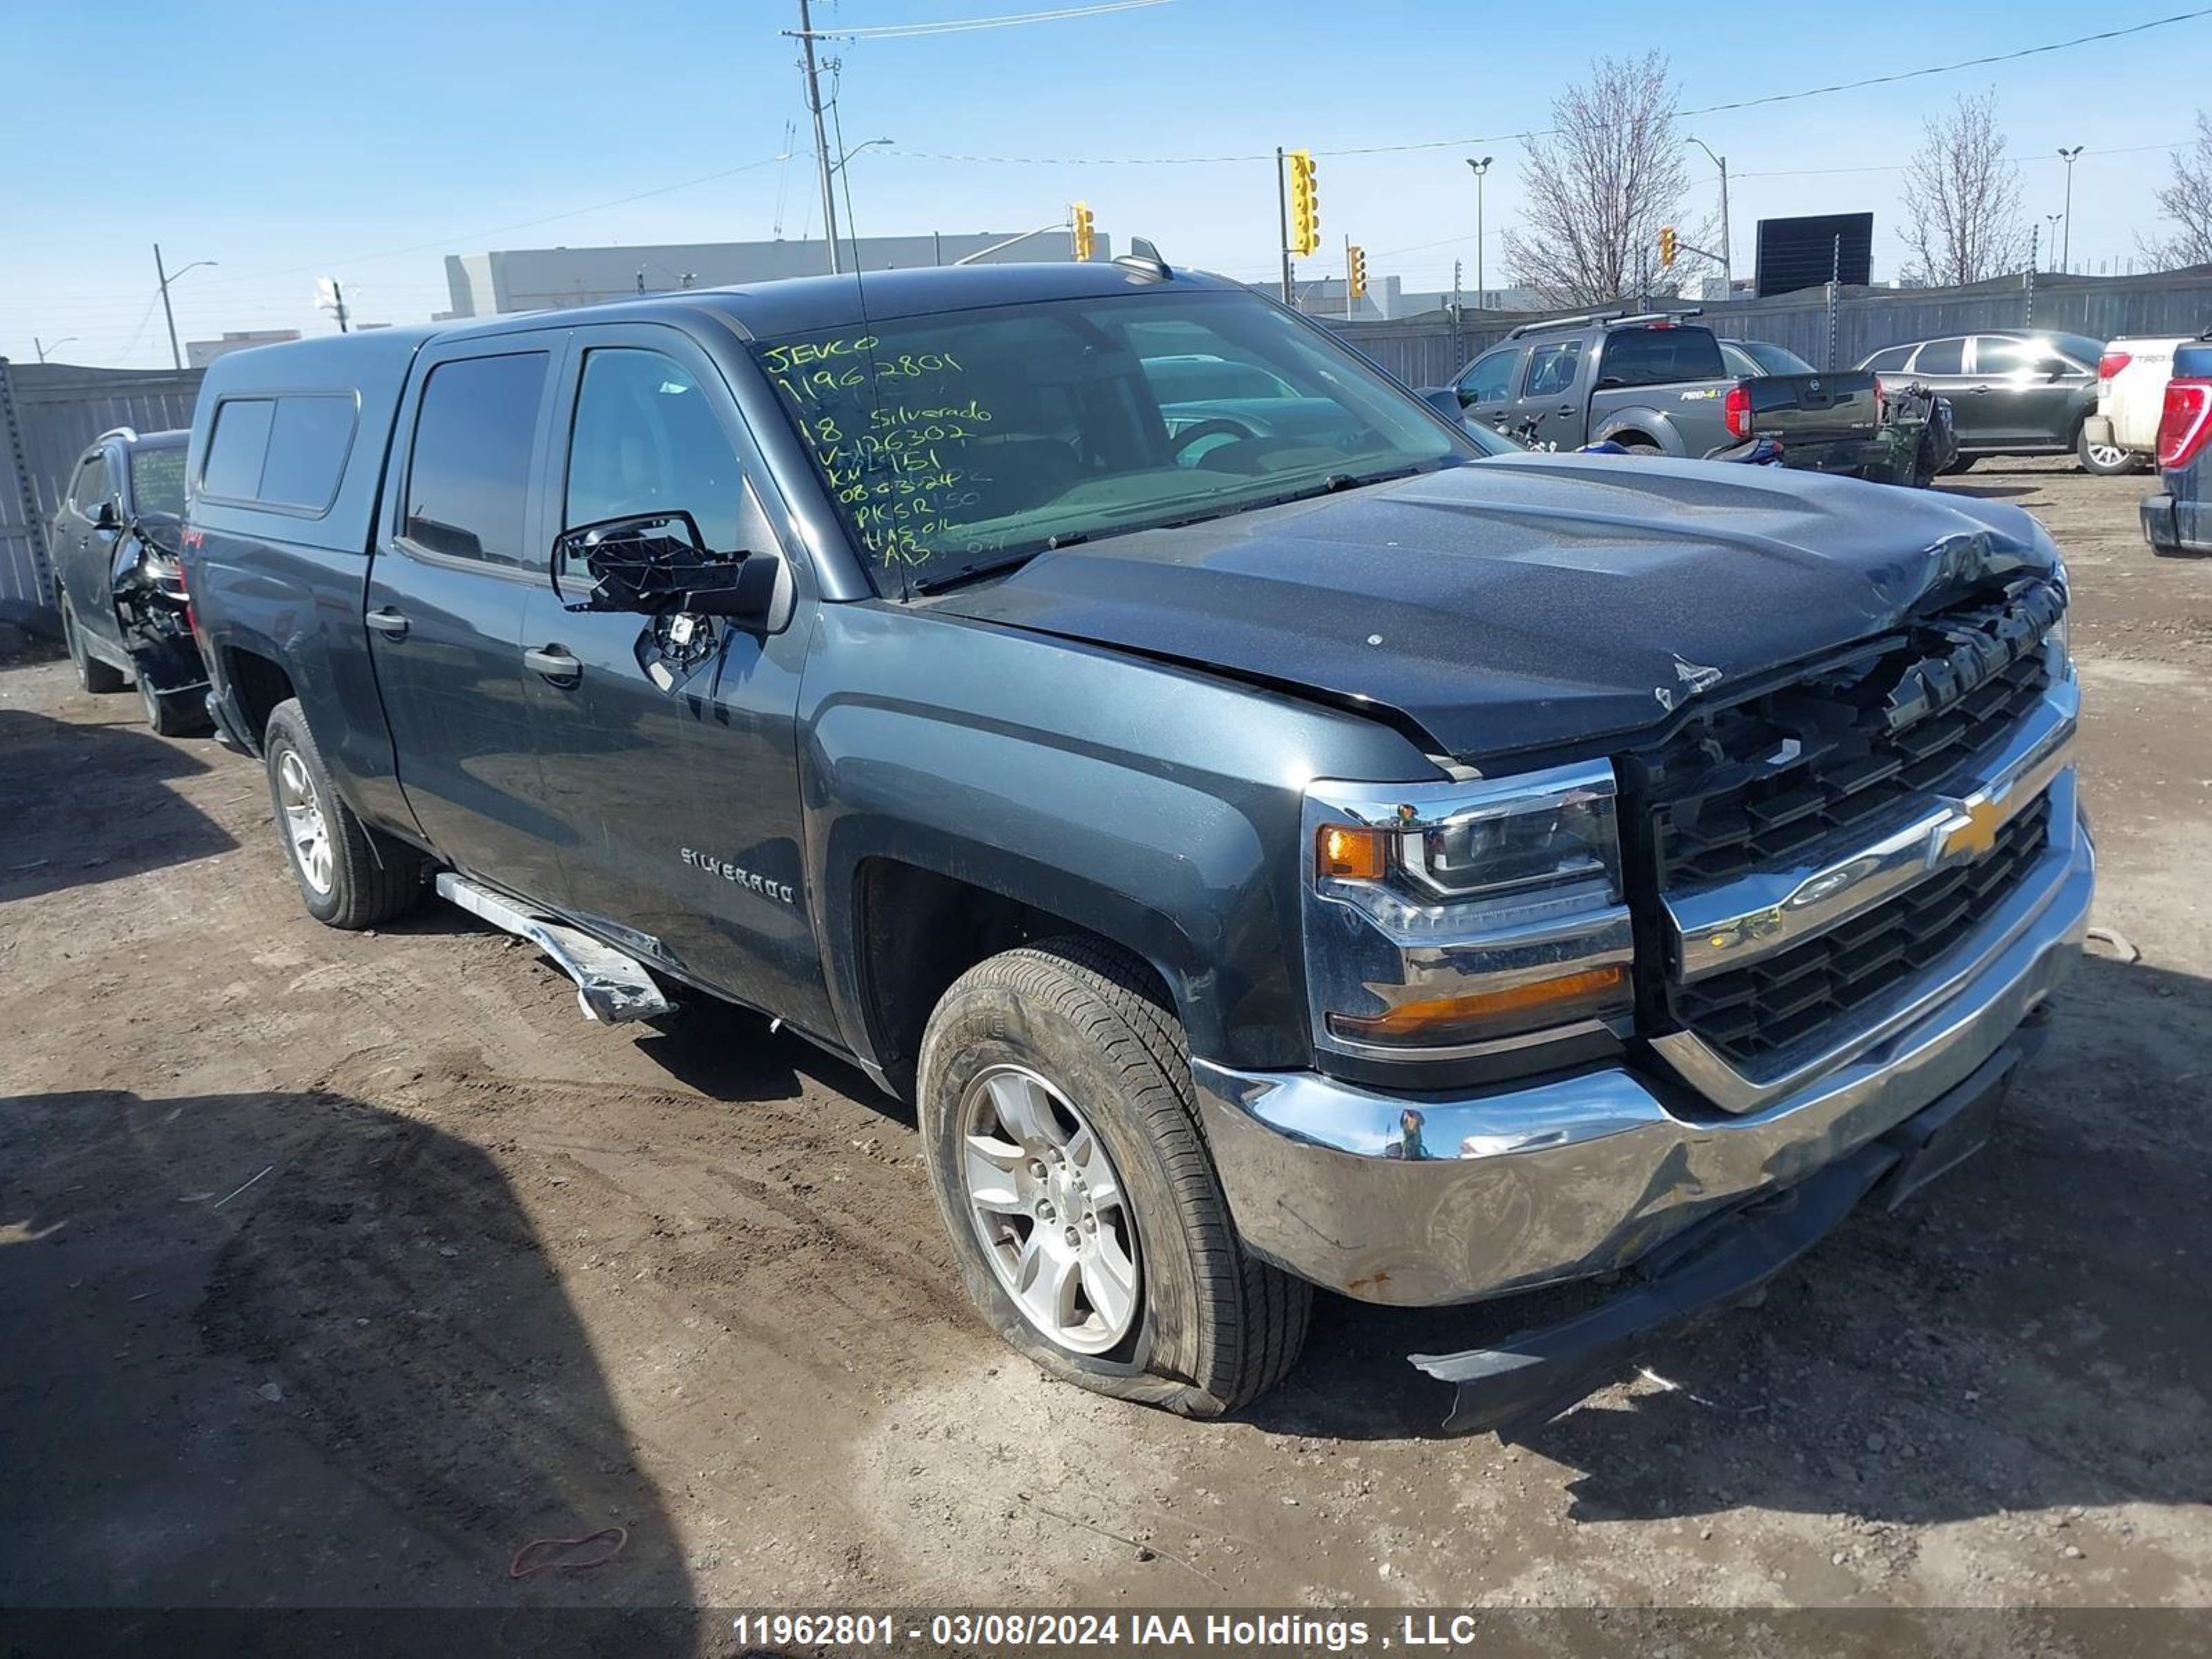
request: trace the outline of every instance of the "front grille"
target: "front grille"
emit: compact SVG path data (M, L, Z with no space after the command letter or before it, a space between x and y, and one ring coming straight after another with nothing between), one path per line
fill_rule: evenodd
M1734 1062L1747 1063L1785 1048L1863 1006L1910 974L1928 969L1951 943L1984 921L2017 888L2047 843L2051 806L2047 794L2001 830L1993 849L1970 865L1953 867L1807 941L1749 966L1674 988L1674 1012L1685 1026Z
M1661 886L1666 890L1721 881L1755 870L1784 867L1824 841L1847 843L1853 830L1870 833L1905 803L1925 796L2011 729L2048 690L2050 674L2041 641L2064 607L2056 585L2034 580L2002 598L1953 610L1868 646L1808 678L1695 720L1652 760L1644 780Z

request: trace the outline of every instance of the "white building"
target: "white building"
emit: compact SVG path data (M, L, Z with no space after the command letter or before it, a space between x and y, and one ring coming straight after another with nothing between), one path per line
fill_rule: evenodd
M824 240L768 241L498 251L446 256L452 318L560 308L681 289L720 287L827 273L829 261ZM1012 245L987 256L988 262L1071 261L1074 257L1070 231L1058 229L1020 240L1019 231L859 238L840 241L842 268L875 270L949 264L1011 240ZM1110 237L1097 232L1093 258L1103 261L1112 258Z
M225 331L219 339L186 342L185 348L187 367L202 369L221 356L237 350L300 340L301 331L290 329Z

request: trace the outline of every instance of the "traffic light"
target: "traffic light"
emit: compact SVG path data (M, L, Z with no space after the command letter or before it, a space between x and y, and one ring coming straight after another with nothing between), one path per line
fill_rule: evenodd
M1320 228L1315 165L1310 152L1300 149L1289 152L1286 158L1290 170L1291 210L1291 251L1300 257L1311 256L1320 247Z
M1670 268L1675 263L1678 246L1676 231L1672 226L1661 228L1659 234L1659 258L1662 268Z
M1091 260L1095 246L1092 216L1085 203L1079 201L1072 204L1072 233L1074 258L1080 262Z
M1355 301L1365 297L1367 291L1367 272L1366 258L1364 248L1357 245L1348 245L1346 253L1349 297Z

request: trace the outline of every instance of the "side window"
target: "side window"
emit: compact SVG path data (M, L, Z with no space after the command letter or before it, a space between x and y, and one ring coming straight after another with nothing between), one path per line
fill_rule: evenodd
M530 555L524 546L528 489L538 417L549 369L546 353L532 352L447 361L430 371L417 413L409 467L404 534L428 551L510 567L538 563L544 554Z
M1963 338L1954 337L1930 342L1921 348L1914 362L1914 373L1926 374L1951 375L1963 374L1964 368Z
M1862 365L1863 371L1877 373L1902 373L1911 356L1912 347L1907 345L1890 348L1875 354Z
M349 396L287 396L276 400L257 495L261 502L320 513L327 510L337 492L355 433L356 405Z
M96 452L82 462L72 481L70 490L70 501L88 518L96 516L100 503L109 496L105 454L101 452Z
M1476 360L1457 384L1462 403L1476 404L1500 402L1510 398L1514 368L1522 349L1516 346L1488 353Z
M2020 341L1993 337L1978 337L1976 355L1977 372L1983 374L2008 375L2023 374L2039 379L2072 372L2072 366L2053 351L2046 340Z
M1524 395L1531 398L1560 395L1572 389L1577 380L1583 343L1580 339L1538 346L1531 355Z
M683 511L691 514L708 549L723 552L758 550L763 544L763 527L746 513L747 492L736 452L697 376L669 356L643 349L602 348L586 353L571 429L564 528L635 514Z
M275 407L274 400L233 398L219 404L201 475L200 493L214 498L248 501L255 500L265 459Z

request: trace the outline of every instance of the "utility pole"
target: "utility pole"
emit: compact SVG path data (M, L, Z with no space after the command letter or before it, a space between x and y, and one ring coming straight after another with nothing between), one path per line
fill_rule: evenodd
M183 367L168 291L168 277L164 268L161 249L157 241L153 245L161 295L173 356L173 368L180 371Z
M2071 182L2074 163L2085 147L2077 144L2070 149L2061 147L2057 153L2065 164L2065 185L2063 240L2059 269L2063 271L2068 269L2070 263L2070 232Z
M801 41L808 102L811 116L829 255L829 272L838 275L841 268L831 167L823 120L815 48L815 37L811 27L810 0L799 0Z
M1279 244L1281 251L1281 301L1286 306L1293 304L1293 283L1290 239L1287 186L1284 149L1278 145L1276 155L1278 174Z
M1714 152L1701 140L1692 137L1685 140L1703 150L1716 165L1719 174L1723 264L1724 289L1729 298L1733 296L1732 256L1732 240L1730 234L1729 186L1726 159Z
M1486 305L1484 270L1484 185L1486 173L1493 160L1490 155L1479 159L1468 158L1468 164L1475 175L1478 198L1476 264L1477 308L1485 308Z
M2039 258L2039 241L2041 223L2032 224L2031 256L2024 277L2025 302L2024 328L2033 331L2033 326L2034 283L2036 267Z

